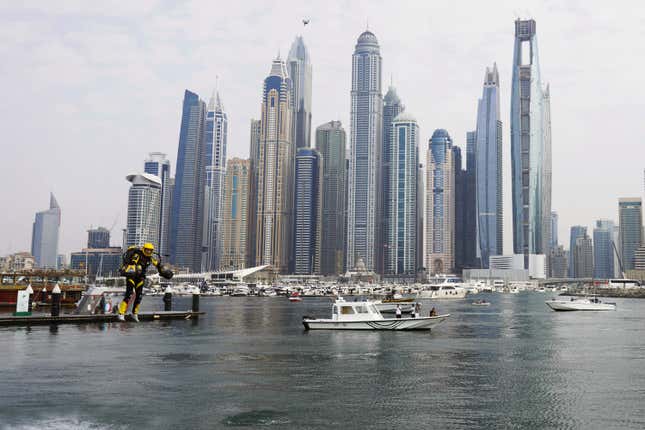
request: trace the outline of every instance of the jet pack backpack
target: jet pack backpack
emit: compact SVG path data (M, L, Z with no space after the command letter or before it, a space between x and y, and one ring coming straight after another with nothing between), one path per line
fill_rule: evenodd
M143 259L143 253L138 247L130 246L123 255L123 263L120 270L120 274L123 276L134 276L142 274L143 270L141 263Z

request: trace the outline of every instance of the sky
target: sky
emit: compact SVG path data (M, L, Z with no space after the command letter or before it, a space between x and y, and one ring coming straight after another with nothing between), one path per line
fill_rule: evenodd
M514 19L536 19L542 81L550 84L553 157L553 209L560 214L559 239L567 248L570 225L592 226L599 217L617 220L618 197L643 196L645 157L645 59L641 44L645 37L645 6L642 2L493 0L465 2L393 1L181 1L102 1L18 2L0 0L0 203L0 255L30 249L34 213L48 207L50 191L54 193L62 209L59 251L66 254L86 246L86 229L100 225L112 229L112 243L119 247L127 213L128 174L141 170L148 152L167 152L174 173L184 89L191 89L207 101L217 85L229 119L228 157L249 157L249 120L259 117L262 84L276 55L286 58L294 37L302 34L313 61L312 126L339 119L349 132L351 57L358 35L368 27L378 37L383 61L383 93L392 81L407 110L417 118L421 133L421 159L425 158L428 140L434 129L445 128L465 154L466 132L475 128L477 100L481 95L485 68L497 62L501 84L501 111L504 134L504 253L512 253L509 115ZM311 19L305 28L301 19Z

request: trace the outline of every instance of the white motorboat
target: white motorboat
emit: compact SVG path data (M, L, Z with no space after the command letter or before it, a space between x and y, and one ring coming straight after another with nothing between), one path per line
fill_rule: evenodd
M332 306L332 319L316 319L305 316L302 321L305 329L310 330L322 329L335 330L430 330L448 318L450 314L426 317L386 318L379 312L374 303L370 301L348 302L339 297Z
M468 291L461 287L452 286L448 285L432 285L428 287L419 291L418 296L419 298L442 299L461 299L465 298Z
M569 300L559 300L553 299L545 302L549 307L555 311L609 311L616 310L616 303L606 303L595 297L588 298L576 299L572 298Z
M185 283L174 285L166 288L165 292L172 292L173 295L179 295L177 296L187 295L200 294L200 288L196 285Z

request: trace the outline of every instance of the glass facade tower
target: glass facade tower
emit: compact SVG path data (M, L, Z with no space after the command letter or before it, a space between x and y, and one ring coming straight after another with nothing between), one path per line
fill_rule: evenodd
M125 178L132 184L129 191L126 236L126 246L141 246L146 243L152 243L157 250L159 247L159 232L161 212L161 192L162 184L159 177L148 173L130 174Z
M261 116L259 143L257 150L257 204L255 246L256 264L269 265L274 272L288 273L290 264L293 229L292 219L293 213L293 191L294 147L292 140L291 81L284 62L279 57L272 62L270 74L264 81L261 109Z
M223 191L225 178L228 125L227 115L218 92L211 97L208 106L205 121L205 167L204 214L203 241L202 271L213 271L218 269L220 265L222 224Z
M311 107L312 101L312 67L309 52L304 43L302 36L297 36L291 46L287 61L289 72L292 82L292 110L294 117L294 143L296 148L311 147L311 121L312 111Z
M568 272L570 278L575 278L579 277L576 271L576 260L575 256L576 248L576 243L578 238L583 238L587 236L587 227L583 226L572 226L570 230L570 236L569 259L569 274Z
M623 267L623 271L634 269L634 259L636 250L642 245L642 200L639 198L619 198L619 213L620 245L620 254Z
M294 243L294 249L295 255L293 272L297 274L312 274L320 272L321 235L322 225L321 221L322 199L322 180L323 162L319 152L310 148L300 148L297 152L295 166L295 200L294 211L295 215L294 224L295 228Z
M475 154L476 164L476 189L478 253L483 268L489 268L489 255L503 255L503 205L502 182L502 122L500 118L499 85L499 77L497 68L495 63L491 69L486 68L482 98L478 102Z
M61 210L53 194L50 194L50 206L48 210L37 212L33 223L31 253L35 260L36 267L53 269L57 269L57 263L59 232L61 220Z
M551 141L550 118L550 98L548 86L545 91L541 83L535 20L519 20L515 20L515 35L511 103L511 147L512 165L513 237L514 254L524 254L524 268L528 268L529 254L546 254L549 247L551 219Z
M436 129L430 139L427 157L428 162L427 171L425 235L425 251L426 257L425 266L431 274L450 273L454 267L455 221L454 163L453 158L452 140L446 130Z
M381 230L382 234L382 238L379 242L384 249L385 267L378 267L383 265L376 264L378 269L384 273L397 273L389 268L388 246L392 232L390 230L391 224L390 215L392 214L391 207L393 197L391 194L391 176L393 147L396 143L392 133L393 127L393 121L405 108L400 99L394 87L390 86L383 100L383 141L381 159L381 167L382 183L381 187L383 198L383 212L381 218L382 226Z
M383 250L379 243L381 236L382 199L381 186L381 167L383 105L381 83L381 74L382 60L377 39L371 31L365 31L359 36L352 59L352 73L350 126L351 146L350 169L348 177L348 220L347 243L347 269L353 268L360 257L363 261L367 270L374 270Z
M166 256L169 252L168 245L168 238L170 223L171 203L170 176L170 161L166 159L166 154L158 152L152 152L144 162L144 172L157 176L161 179L161 216L159 230L159 237L158 241L159 247L158 251L162 256Z
M341 274L344 270L346 214L346 133L339 121L331 121L316 128L316 148L319 152L323 160L322 221L321 250L321 273L326 275L333 274Z
M418 212L417 189L419 128L416 120L409 113L401 113L392 121L389 149L389 154L385 154L390 162L389 177L389 198L385 203L388 224L384 226L387 233L385 247L385 273L392 274L417 274L417 230Z
M615 254L613 240L614 222L610 220L598 220L593 231L594 270L593 277L597 279L609 279L615 277L614 256Z
M172 205L169 246L172 263L181 268L186 268L194 272L201 271L204 189L204 174L205 170L204 161L204 133L205 127L206 105L196 94L186 90L184 96L177 157L175 182L172 193Z

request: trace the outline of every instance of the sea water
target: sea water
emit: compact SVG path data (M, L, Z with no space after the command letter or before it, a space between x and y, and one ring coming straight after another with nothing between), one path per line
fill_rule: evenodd
M551 295L529 292L517 294L484 294L454 301L423 301L422 316L433 306L452 317L431 332L303 331L301 316L330 317L330 298L305 298L301 303L290 303L285 297L265 298L202 297L201 308L207 314L197 320L170 321L0 328L0 429L132 429L155 428L216 429L222 428L351 429L487 428L555 428L562 429L617 428L645 429L645 301L616 299L617 312L555 313L543 303ZM162 309L161 297L145 297L143 310ZM190 298L177 298L173 309L190 309ZM488 308L470 305L478 297L492 302Z

